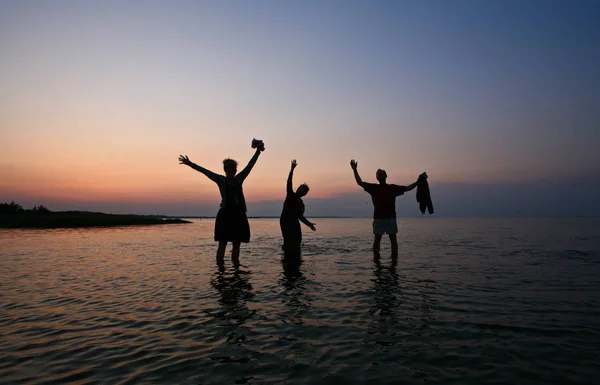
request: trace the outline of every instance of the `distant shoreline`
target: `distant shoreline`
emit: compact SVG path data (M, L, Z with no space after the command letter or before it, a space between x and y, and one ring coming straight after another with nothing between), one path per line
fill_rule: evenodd
M168 216L162 215L159 217L166 218L172 218L193 219L215 219L217 216ZM318 218L322 219L326 218L331 219L344 219L365 218L369 217L362 217L340 216L311 216L311 218ZM281 216L248 216L247 219L279 219Z
M44 229L53 228L75 228L98 227L136 226L193 223L180 218L173 217L127 214L108 214L96 212L64 211L62 212L50 212L40 213L28 212L0 215L0 228L40 228Z
M519 216L512 215L502 216L449 216L429 215L418 215L398 216L396 220L411 219L419 219L423 218L455 220L458 219L598 219L600 216L591 215L589 216ZM372 219L372 216L310 216L310 218L317 219ZM157 217L165 218L198 219L215 219L215 216L179 216L157 215ZM248 216L248 219L279 219L281 216Z
M157 215L125 214L109 214L97 212L77 211L47 212L41 213L27 211L23 212L0 215L0 229L39 229L72 228L108 227L131 226L139 226L173 224L190 224L192 219L201 220L214 220L215 216L179 216ZM595 219L599 217L527 217L445 217L444 219L567 219ZM372 219L367 217L335 216L310 216L315 219ZM248 219L278 219L280 216L249 216ZM398 219L417 219L421 217L399 217Z

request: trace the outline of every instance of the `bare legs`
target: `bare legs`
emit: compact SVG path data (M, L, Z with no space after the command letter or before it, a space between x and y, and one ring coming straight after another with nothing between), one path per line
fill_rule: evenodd
M398 255L398 247L397 238L396 234L389 234L389 236L391 244L392 256L394 257ZM379 256L380 250L380 244L382 239L382 235L377 235L377 233L374 237L373 248L373 252L375 256Z
M241 243L239 242L231 242L233 243L232 254L232 262L234 266L239 266L239 261L240 247Z
M224 264L224 258L225 250L227 245L227 241L219 241L216 258L217 265L219 265L220 266Z
M220 266L224 265L225 250L228 242L226 241L219 241L216 258L216 263ZM234 266L239 266L239 260L240 248L241 242L232 242L233 247L232 250L232 262Z
M396 234L390 234L389 236L391 244L392 256L397 256L398 254L398 247Z
M375 254L379 254L380 248L380 244L382 237L382 235L376 235L378 234L374 235L373 249L373 253Z

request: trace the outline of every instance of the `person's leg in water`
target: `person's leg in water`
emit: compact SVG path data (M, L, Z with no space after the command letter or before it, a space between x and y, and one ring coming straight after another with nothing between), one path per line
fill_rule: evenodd
M233 242L232 255L232 262L234 266L239 266L240 262L239 261L240 250L241 242Z
M392 257L397 257L398 255L398 249L397 238L396 234L389 234L390 241L391 243Z
M295 237L288 237L284 238L284 242L283 246L284 254L286 254L292 256L298 255L300 254L301 246L301 240L294 236Z
M224 264L224 260L225 250L227 245L227 241L219 241L216 258L216 264L220 266Z
M380 249L380 245L382 237L383 236L379 234L375 234L374 237L373 248L373 252L375 255L379 255Z
M302 234L299 220L296 218L291 219L287 218L283 219L280 222L284 241L283 246L284 253L289 253L292 255L300 252L302 238Z
M382 237L386 232L385 220L379 219L373 219L373 232L374 236L373 249L373 253L376 258L379 256L380 250L380 245Z
M395 271L396 268L398 263L398 255L396 254L392 254L391 256L391 260L390 269L393 271Z

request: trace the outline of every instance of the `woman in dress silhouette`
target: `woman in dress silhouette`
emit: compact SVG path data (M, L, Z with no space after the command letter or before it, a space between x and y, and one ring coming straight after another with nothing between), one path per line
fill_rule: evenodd
M225 250L228 242L232 242L232 262L235 266L239 266L239 261L240 247L241 243L248 243L250 239L250 230L248 220L246 214L247 209L242 187L244 181L254 166L261 152L265 150L263 142L260 140L254 155L244 169L239 173L237 173L237 161L228 158L223 161L224 176L217 174L194 163L185 155L179 155L179 163L186 165L202 173L217 184L222 198L219 211L216 218L214 233L214 240L218 242L218 246L216 260L218 265L223 265Z
M316 231L315 224L307 220L304 216L305 207L301 197L306 196L309 191L309 187L305 184L300 185L294 192L292 184L294 170L297 166L296 160L292 160L291 167L287 180L286 191L287 191L280 219L280 225L284 241L283 247L285 252L299 252L302 239L302 232L300 226L300 221L314 231Z

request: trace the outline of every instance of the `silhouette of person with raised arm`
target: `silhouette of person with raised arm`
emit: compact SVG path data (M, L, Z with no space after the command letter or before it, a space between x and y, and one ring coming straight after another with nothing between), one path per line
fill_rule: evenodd
M283 205L283 209L280 218L280 226L284 242L283 248L284 252L295 253L299 253L302 239L302 233L300 225L300 221L310 228L315 231L315 224L307 220L304 216L305 206L302 199L309 191L309 187L305 184L300 185L294 192L292 183L294 170L297 166L296 160L292 160L291 164L291 168L288 176L286 188L286 197Z
M232 263L237 266L239 262L240 247L241 243L248 243L250 239L250 230L248 220L246 214L247 209L242 187L244 181L254 166L261 152L265 149L261 141L260 145L256 147L255 153L245 168L239 173L237 173L237 162L232 159L227 159L223 160L223 165L225 176L217 174L198 165L190 161L186 155L180 155L179 160L180 164L184 164L204 174L218 185L222 200L220 206L216 219L214 233L214 240L218 242L216 261L218 265L223 265L225 250L228 242L232 242Z
M396 235L398 231L396 219L395 201L397 196L402 195L407 191L411 191L417 186L417 182L404 186L386 183L387 173L381 169L377 169L376 176L379 184L375 184L363 182L358 173L356 160L351 160L350 164L354 174L357 184L370 194L374 205L373 226L374 241L373 246L373 251L375 256L379 256L380 244L383 235L387 233L390 239L392 251L392 256L397 256L398 252L397 236Z

